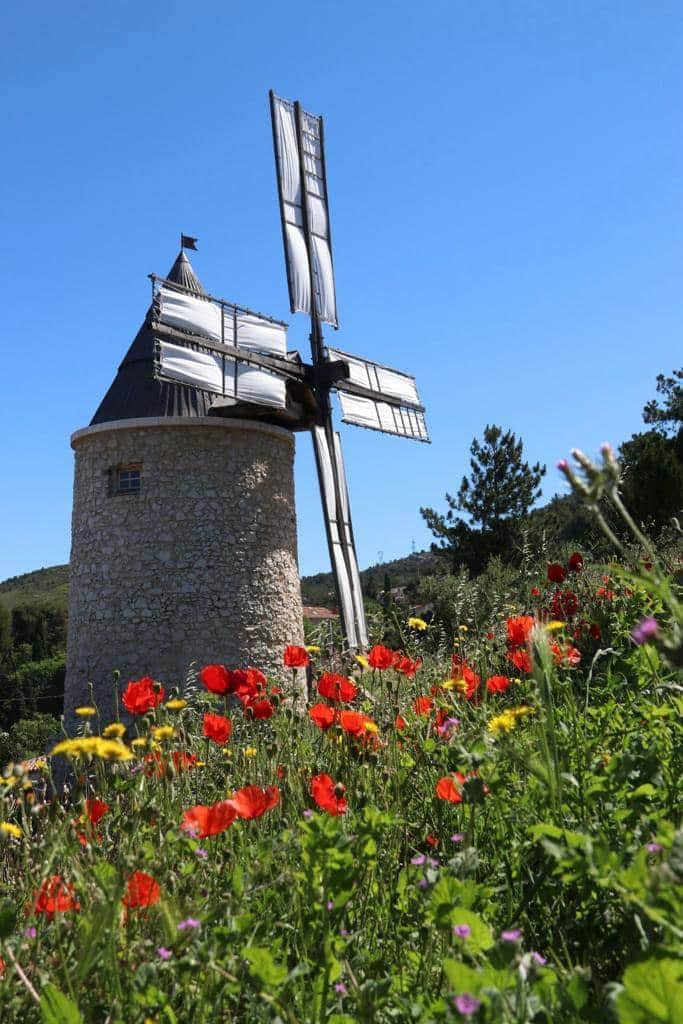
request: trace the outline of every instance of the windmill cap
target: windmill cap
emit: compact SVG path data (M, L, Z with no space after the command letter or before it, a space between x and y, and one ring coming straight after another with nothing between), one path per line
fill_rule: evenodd
M179 285L191 292L198 295L206 295L202 285L195 273L191 264L183 249L181 249L173 265L167 275L167 280Z

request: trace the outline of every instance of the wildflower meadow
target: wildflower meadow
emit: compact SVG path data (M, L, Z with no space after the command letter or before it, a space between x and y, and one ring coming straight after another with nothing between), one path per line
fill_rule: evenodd
M595 564L585 551L567 549L521 569L516 585L485 618L464 598L456 638L446 641L438 625L413 616L394 623L399 642L387 646L382 635L364 657L316 644L285 649L279 678L268 678L255 666L198 665L185 679L113 679L119 712L114 721L101 721L96 704L79 708L77 734L61 737L42 766L9 765L0 780L0 846L2 857L0 1020L25 1024L232 1022L378 1022L672 1022L683 1021L683 834L680 830L681 716L683 709L680 565L636 534L633 547L608 564ZM609 460L575 483L609 492ZM306 703L292 697L304 677L309 691Z

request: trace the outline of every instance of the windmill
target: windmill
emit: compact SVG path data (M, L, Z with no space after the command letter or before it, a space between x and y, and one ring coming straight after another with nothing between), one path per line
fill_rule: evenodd
M270 103L281 222L291 311L310 314L311 363L304 363L298 353L287 352L285 323L217 298L198 293L179 279L163 279L151 274L156 345L155 375L159 381L182 383L211 394L210 415L264 418L296 430L311 430L328 544L344 635L351 650L366 647L368 639L340 437L333 427L331 393L337 393L341 406L343 422L425 442L430 441L414 377L324 344L322 323L338 328L337 308L332 256L322 118L304 111L301 106L278 97L271 90Z

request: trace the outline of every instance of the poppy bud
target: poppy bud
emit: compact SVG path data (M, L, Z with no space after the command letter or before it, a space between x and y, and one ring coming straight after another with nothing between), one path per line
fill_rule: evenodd
M337 799L341 799L346 791L346 788L344 784L340 782L337 782L334 787L334 794Z

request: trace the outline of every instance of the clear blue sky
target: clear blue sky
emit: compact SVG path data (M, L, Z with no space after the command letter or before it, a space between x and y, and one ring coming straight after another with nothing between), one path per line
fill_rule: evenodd
M417 374L433 439L431 447L343 426L343 438L361 566L427 546L430 538L418 512L421 504L441 507L467 467L469 442L491 421L522 434L528 458L548 463L545 498L562 489L554 464L574 445L593 451L604 439L618 443L637 431L657 373L681 365L683 314L682 156L683 8L680 2L356 2L93 2L1 5L3 126L0 203L2 231L2 461L0 578L68 560L72 477L71 431L88 423L144 315L149 299L148 273L169 270L180 230L200 238L194 266L209 291L289 320L291 342L306 351L307 318L288 312L267 100L268 87L324 115L340 324L334 344ZM327 570L328 562L309 438L298 437L296 476L301 573Z

